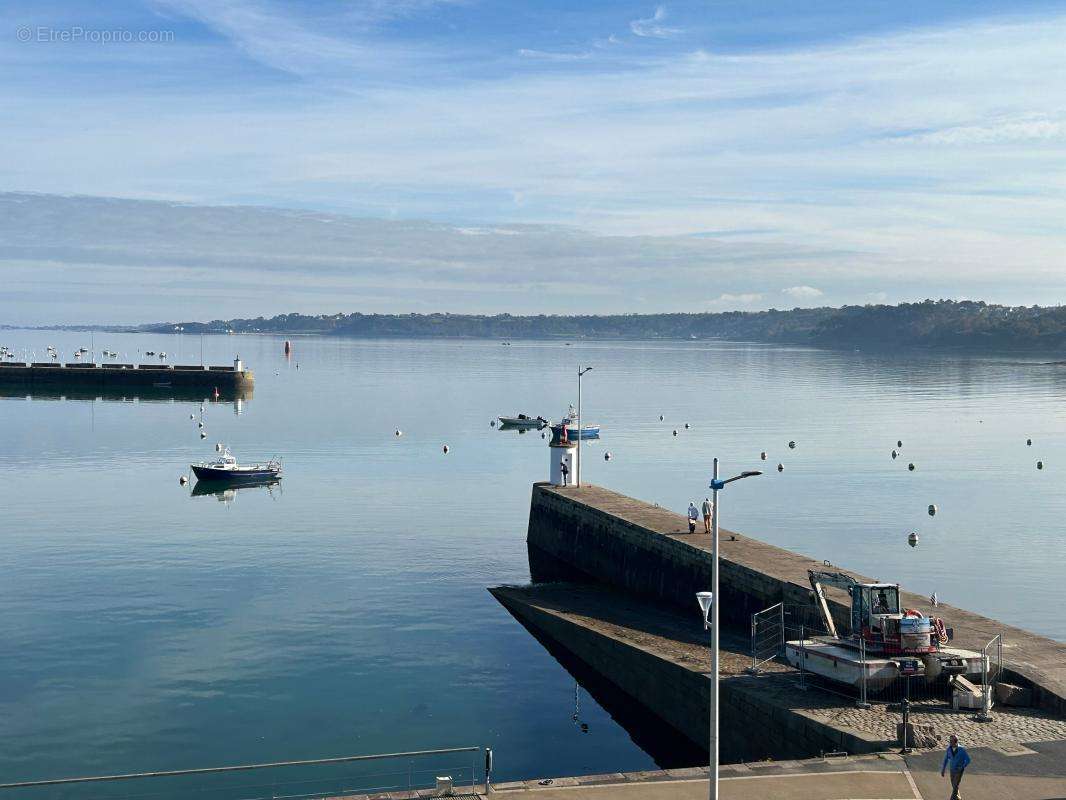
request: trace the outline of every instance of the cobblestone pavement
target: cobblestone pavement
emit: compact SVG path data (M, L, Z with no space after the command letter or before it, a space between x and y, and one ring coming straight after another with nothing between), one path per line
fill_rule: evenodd
M986 723L976 722L972 711L954 711L943 702L933 701L912 702L910 718L914 726L931 725L945 745L950 734L954 733L968 745L994 745L1001 742L1034 742L1066 739L1066 721L1034 709L1008 708L1002 707L993 709L993 721ZM896 726L902 719L898 706L874 705L869 709L860 709L842 700L833 708L809 708L811 713L836 725L841 725L868 732L890 741L896 739ZM821 696L828 693L816 692Z

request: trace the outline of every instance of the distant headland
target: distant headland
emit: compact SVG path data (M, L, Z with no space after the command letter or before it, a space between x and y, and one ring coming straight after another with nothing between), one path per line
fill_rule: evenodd
M1055 353L1066 350L1066 306L1005 306L976 301L928 300L916 303L810 308L751 312L573 315L377 314L358 313L323 315L295 314L204 322L180 321L134 326L93 326L99 329L163 333L171 333L180 328L185 334L253 333L383 338L427 338L699 340L708 339L805 345L827 348L891 349L908 348Z

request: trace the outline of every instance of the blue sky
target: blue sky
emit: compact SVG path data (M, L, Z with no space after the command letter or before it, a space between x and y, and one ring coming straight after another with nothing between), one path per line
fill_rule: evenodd
M413 0L338 3L183 0L98 5L46 2L6 3L0 20L0 191L116 197L207 205L266 206L466 226L520 225L569 226L592 236L637 237L649 272L665 268L656 248L681 236L711 241L685 274L694 294L672 304L668 296L644 298L657 306L716 309L908 299L932 294L1020 302L1065 302L1066 139L1066 6L1062 3L892 2L513 3ZM342 293L351 305L392 311L439 295L429 288L390 295L384 283L371 294ZM0 253L0 270L44 266L55 254L23 251ZM721 253L758 246L769 254L756 276ZM588 285L589 310L625 311L625 296L599 295ZM539 309L491 297L504 310L565 310L544 292ZM456 294L450 311L482 310L475 295ZM127 32L133 42L99 42L111 31Z

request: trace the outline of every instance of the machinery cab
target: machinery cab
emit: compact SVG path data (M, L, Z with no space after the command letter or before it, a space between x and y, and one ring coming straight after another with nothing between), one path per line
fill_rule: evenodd
M868 633L883 634L894 626L887 620L899 620L901 616L899 597L899 586L895 584L855 584L851 589L852 611L851 627L854 632L861 633L866 637Z

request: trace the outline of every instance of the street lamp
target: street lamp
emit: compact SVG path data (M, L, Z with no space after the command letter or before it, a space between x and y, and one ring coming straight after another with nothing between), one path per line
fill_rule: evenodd
M578 420L577 443L577 464L575 480L576 487L580 487L581 483L580 477L581 471L581 443L583 436L581 413L581 379L584 374L592 370L592 366L588 366L583 369L579 367L578 372Z
M697 595L706 625L708 605L710 609L712 664L710 695L710 779L709 794L710 800L718 800L719 742L719 608L719 504L718 493L726 484L745 478L761 475L761 471L745 471L733 477L723 480L719 479L719 463L716 457L713 461L713 476L710 486L713 498L712 521L712 581L711 592L701 592Z

